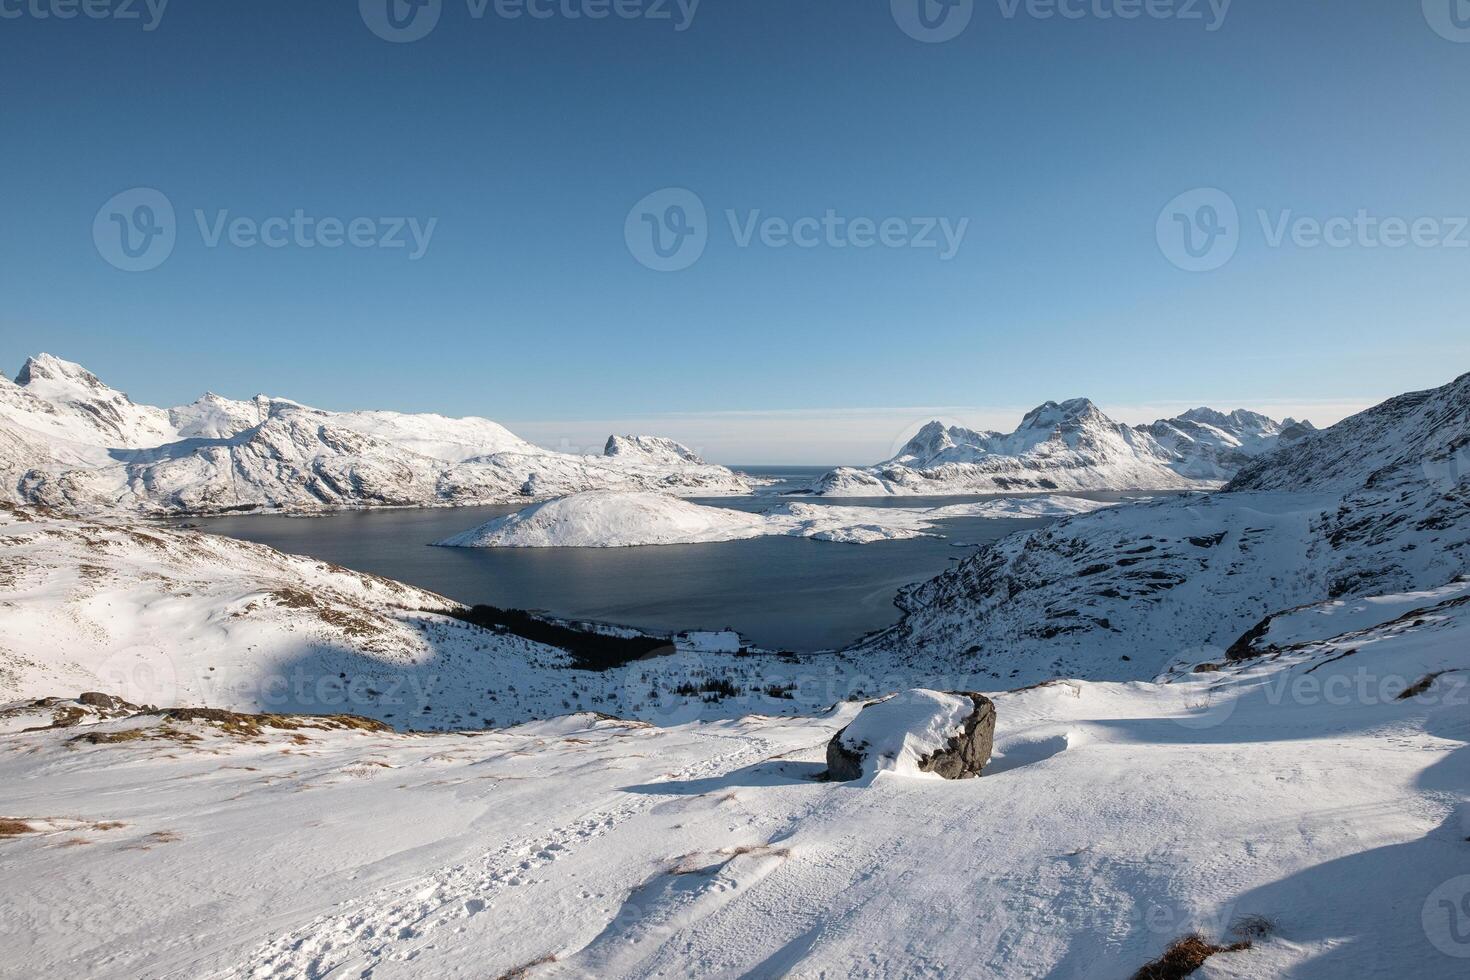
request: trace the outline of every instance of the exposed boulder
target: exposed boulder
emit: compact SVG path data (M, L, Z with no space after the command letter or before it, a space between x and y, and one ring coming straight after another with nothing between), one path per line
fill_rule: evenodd
M828 776L835 781L850 781L885 771L911 775L930 774L947 779L967 779L980 775L991 757L995 725L995 707L991 700L975 692L948 693L913 689L866 706L852 723L834 735L827 747Z

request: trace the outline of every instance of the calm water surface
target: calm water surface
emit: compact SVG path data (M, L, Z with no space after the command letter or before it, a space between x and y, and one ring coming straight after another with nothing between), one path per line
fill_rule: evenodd
M1046 521L966 519L945 521L938 530L948 537L852 545L776 536L722 543L610 549L466 549L430 547L431 543L520 508L515 505L349 512L320 517L236 516L198 521L200 528L404 581L464 602L540 610L553 615L607 621L659 631L731 627L763 647L808 651L838 647L897 620L893 597L902 586L934 577L974 550L953 543L980 544ZM917 507L959 502L957 497L831 501L835 504ZM782 499L766 494L757 497L712 499L700 502L753 511L778 507ZM804 484L823 469L745 467L744 471Z

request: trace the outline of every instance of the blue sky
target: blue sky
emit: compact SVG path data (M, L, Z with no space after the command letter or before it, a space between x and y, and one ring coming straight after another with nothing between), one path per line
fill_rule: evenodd
M55 18L57 0L0 0L0 130L5 136L0 234L0 358L9 374L38 349L82 362L141 402L179 403L210 389L238 397L264 391L331 408L375 407L492 416L543 442L581 445L633 425L686 439L724 461L852 461L882 454L926 413L1006 428L1038 401L1086 394L1130 422L1191 404L1257 407L1327 419L1402 390L1437 385L1470 368L1470 256L1465 168L1470 142L1461 107L1470 69L1470 35L1420 3L1237 0L1227 7L1155 0L1158 16L1106 17L1129 0L1061 0L1076 17L1040 16L1052 7L979 0L958 37L927 44L904 33L890 3L838 0L703 0L691 17L671 0L668 17L568 18L599 0L559 0L547 18L476 15L468 0L443 0L436 26L419 40L390 44L367 26L386 4L172 1L157 18L138 0L139 19ZM679 272L648 269L625 231L667 219L666 196L630 217L637 202L665 188L687 188L703 209L704 252ZM158 191L175 211L173 251L149 272L116 269L93 238L134 217L134 187ZM1218 188L1238 210L1229 262L1209 272L1181 271L1159 229L1202 219L1197 196L1164 206L1195 188ZM298 213L313 222L367 220L363 241L381 241L401 218L433 230L419 249L404 224L405 248L239 245ZM895 246L784 245L780 224L740 237L769 217L811 228L830 211L846 228L888 222ZM1325 246L1293 221L1351 219L1362 212L1371 224ZM965 231L954 252L905 245L942 220ZM1383 219L1420 223L1418 241L1390 248L1378 230ZM211 229L244 217L237 245ZM623 11L648 13L655 0L621 0ZM90 0L113 14L122 0Z

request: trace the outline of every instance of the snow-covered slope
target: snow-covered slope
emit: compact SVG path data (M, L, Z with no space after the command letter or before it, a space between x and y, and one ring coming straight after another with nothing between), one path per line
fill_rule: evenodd
M328 412L265 396L240 402L209 393L190 405L167 410L136 405L80 366L44 354L28 360L15 383L0 379L0 470L5 498L78 512L196 512L264 508L298 511L351 506L468 504L544 498L590 489L658 490L678 494L724 495L750 493L755 482L722 466L708 464L672 440L643 437L612 438L603 456L544 451L489 420L382 412Z
M1075 497L1055 496L995 500L930 508L849 507L789 502L760 513L697 504L664 494L609 491L590 491L534 505L438 542L445 547L584 547L600 548L721 542L768 535L786 535L860 544L930 535L939 520L962 517L1058 517L1100 509L1110 504Z
M1470 893L1470 732L1466 725L1470 608L1444 589L1430 596L1382 596L1382 618L1311 616L1281 623L1275 652L1157 683L1068 682L995 694L996 751L982 778L956 782L882 773L865 785L821 781L826 742L858 713L854 702L808 718L748 717L659 728L579 714L493 732L409 736L311 720L237 720L157 714L0 736L0 867L10 888L0 910L8 942L0 976L21 977L594 977L751 976L1060 978L1128 977L1188 932L1214 944L1249 943L1208 959L1197 978L1460 978L1470 946L1461 911Z
M1322 600L1440 586L1470 568L1470 471L1464 464L1470 437L1470 379L1470 374L1440 389L1402 396L1252 462L1224 493L1115 507L1002 539L938 578L900 594L904 618L895 628L868 640L858 653L1026 682L1059 675L1099 678L1150 677L1177 661L1212 661L1269 612Z
M1281 423L1261 414L1239 409L1228 414L1205 408L1196 408L1173 418L1138 427L1149 434L1177 458L1172 467L1183 476L1214 481L1226 481L1251 461L1283 444L1293 444L1316 430L1309 422L1288 419Z
M1057 403L1050 401L1028 413L1014 433L979 432L934 421L923 427L891 460L863 469L844 467L827 473L812 484L812 493L831 496L936 495L1022 491L1081 490L1182 489L1213 487L1225 482L1248 460L1274 447L1279 441L1299 438L1310 429L1310 423L1279 423L1258 414L1238 410L1228 415L1203 408L1148 426L1129 427L1111 420L1086 398Z
M737 636L690 634L653 646L653 654L598 670L583 669L566 651L505 632L483 629L447 615L461 606L414 587L233 539L117 521L62 519L0 503L0 700L74 696L96 690L137 704L204 706L251 712L351 713L412 730L471 728L520 723L581 709L668 723L749 713L784 714L831 702L819 689L800 699L764 688L793 679L800 662L741 655ZM714 675L728 681L734 693L715 701L699 686ZM616 635L636 635L636 631L598 628Z

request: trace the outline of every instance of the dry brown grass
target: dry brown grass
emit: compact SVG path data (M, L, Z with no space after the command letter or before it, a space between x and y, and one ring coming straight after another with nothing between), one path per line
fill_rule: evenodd
M530 971L536 967L556 962L557 958L554 954L550 954L516 967L500 975L496 980L522 980Z
M1241 941L1228 946L1212 944L1198 934L1190 934L1174 941L1160 958L1145 965L1134 974L1132 980L1181 980L1198 970L1210 956L1223 952L1235 952L1251 949L1251 941Z
M0 839L16 837L24 834L36 832L34 828L24 821L7 818L0 818Z
M146 740L166 740L184 743L200 742L200 736L177 728L168 723L202 723L227 735L243 739L260 739L268 730L292 733L288 736L295 745L310 742L309 731L349 730L376 733L392 733L391 727L372 719L349 714L325 715L250 714L211 708L175 708L156 713L159 724L155 727L132 728L113 732L88 732L74 737L71 741L97 745Z

